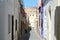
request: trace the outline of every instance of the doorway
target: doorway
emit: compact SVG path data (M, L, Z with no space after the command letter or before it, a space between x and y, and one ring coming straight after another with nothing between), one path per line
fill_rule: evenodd
M56 40L60 40L60 6L57 6L55 12L55 34Z
M14 16L12 16L12 40L14 40Z
M9 40L14 40L14 16L9 14L8 17L8 30Z

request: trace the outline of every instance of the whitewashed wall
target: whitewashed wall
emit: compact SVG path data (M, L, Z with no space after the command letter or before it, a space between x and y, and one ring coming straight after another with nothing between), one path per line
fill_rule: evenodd
M5 27L5 14L6 16L5 11L5 2L1 0L0 1L0 40L9 40L7 38L8 34L7 36L7 31Z
M44 7L44 25L43 23L44 27L44 31L45 31L44 35L46 36L47 40L54 40L54 18L55 6L54 0L52 0L48 2ZM48 9L49 11L49 6L51 6L51 20L49 14L49 13ZM47 24L46 22L47 20ZM53 3L54 3L54 4L53 5ZM46 16L45 17L45 15L46 15ZM46 20L46 21L45 22L45 20ZM48 35L47 36L47 34L48 34ZM47 37L48 37L48 38L47 39Z
M10 40L11 39L10 35L12 34L8 34L8 15L11 14L9 15L14 15L14 23L17 18L18 21L18 25L19 23L19 19L18 6L20 4L16 3L19 1L17 0L0 0L0 16L1 14L0 19L0 33L1 31L0 36L0 40ZM17 33L15 31L15 22L14 24L14 32L15 36L14 37L15 39L13 40L17 40ZM19 24L18 26L19 28Z

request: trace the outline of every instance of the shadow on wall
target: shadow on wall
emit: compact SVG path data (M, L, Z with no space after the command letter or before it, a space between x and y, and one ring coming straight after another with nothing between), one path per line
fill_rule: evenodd
M29 40L30 35L31 27L29 27L29 21L28 20L30 19L26 19L27 17L26 18L27 14L26 12L25 12L23 3L21 1L23 0L19 0L20 6L20 29L19 27L20 31L18 35L18 40Z
M20 35L18 40L29 40L30 36L31 27L28 27L28 29L26 29L26 25L23 21L22 24L22 32L21 37Z
M31 27L29 27L27 31L27 32L26 34L26 29L20 38L19 40L29 40L30 36Z
M54 17L55 23L55 37L56 35L55 39L57 40L60 40L60 6L57 6L55 12L55 19Z

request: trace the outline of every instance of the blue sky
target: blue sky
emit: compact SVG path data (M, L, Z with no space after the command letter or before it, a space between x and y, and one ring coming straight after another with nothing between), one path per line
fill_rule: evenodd
M35 6L37 6L37 0L23 0L24 4L24 7Z

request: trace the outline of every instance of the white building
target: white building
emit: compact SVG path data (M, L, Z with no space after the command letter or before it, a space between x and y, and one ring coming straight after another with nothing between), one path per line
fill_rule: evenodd
M44 5L44 25L43 23L44 27L44 36L47 40L60 40L59 32L60 33L59 31L59 26L60 28L59 24L60 26L59 22L60 23L59 19L60 21L60 11L59 13L60 7L60 0L47 0L49 1L46 0L45 4L43 1ZM48 36L48 39L47 38Z
M19 9L18 9L20 5L19 4L18 0L0 0L0 40L12 40L13 37L13 40L17 40L18 36L17 33L18 35L19 29L19 11L18 13Z
M59 31L60 27L60 0L55 0L55 8L54 12L55 10L54 15L54 29L55 31L54 30L56 40L60 40L60 29Z
M53 0L47 0L43 2L44 4L44 8L43 6L44 10L43 9L44 13L43 15L44 15L43 19L43 23L44 33L44 38L47 40L54 40L54 18L55 6L55 1ZM53 3L54 3L54 4L53 5Z

